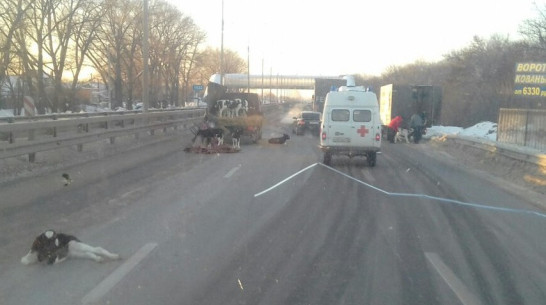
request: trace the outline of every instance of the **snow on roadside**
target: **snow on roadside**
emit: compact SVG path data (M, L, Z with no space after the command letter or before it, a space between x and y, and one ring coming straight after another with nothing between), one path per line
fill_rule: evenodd
M492 141L496 141L497 133L497 124L492 122L482 122L467 128L456 127L454 126L433 126L427 129L427 133L424 137L428 139L436 137L441 137L447 135L456 135L472 137L480 138L485 139Z

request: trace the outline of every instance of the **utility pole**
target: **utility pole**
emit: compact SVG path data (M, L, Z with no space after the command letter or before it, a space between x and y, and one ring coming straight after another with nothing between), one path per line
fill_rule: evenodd
M248 44L247 53L247 93L250 93L250 48Z
M143 36L142 40L143 56L143 75L142 84L143 88L142 95L143 108L143 112L147 112L149 107L149 68L148 64L149 60L149 23L148 0L143 0L143 7L144 5L143 11L144 15L143 28Z
M224 0L222 0L222 11L221 16L222 14L221 27L221 44L220 63L220 81L221 85L224 85L224 69L223 71L224 65Z
M261 87L261 99L263 103L264 93L264 59L262 56L262 71L261 84L262 82Z

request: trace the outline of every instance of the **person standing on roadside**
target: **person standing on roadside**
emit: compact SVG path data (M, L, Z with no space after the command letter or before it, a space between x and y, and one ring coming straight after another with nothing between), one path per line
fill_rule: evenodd
M411 116L410 123L410 127L411 127L413 131L411 132L409 136L413 136L414 143L418 143L419 142L421 138L425 120L423 119L424 113L420 114L415 113Z

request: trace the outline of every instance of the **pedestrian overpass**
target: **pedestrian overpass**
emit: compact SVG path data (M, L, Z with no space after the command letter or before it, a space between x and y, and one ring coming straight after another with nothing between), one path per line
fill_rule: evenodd
M300 90L316 90L318 84L324 82L321 80L328 80L338 86L347 84L345 78L338 76L308 76L286 75L258 75L236 74L223 74L223 81L220 80L220 74L214 74L209 81L225 85L224 86L229 90L260 89L277 89Z

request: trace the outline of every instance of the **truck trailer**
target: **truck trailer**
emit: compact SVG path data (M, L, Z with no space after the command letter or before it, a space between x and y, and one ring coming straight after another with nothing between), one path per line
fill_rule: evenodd
M394 117L401 116L405 123L409 123L410 119L413 114L425 114L426 122L426 126L429 127L434 124L439 124L440 120L442 96L442 90L440 86L422 85L405 85L389 84L381 87L380 92L380 116L383 126L387 126Z

